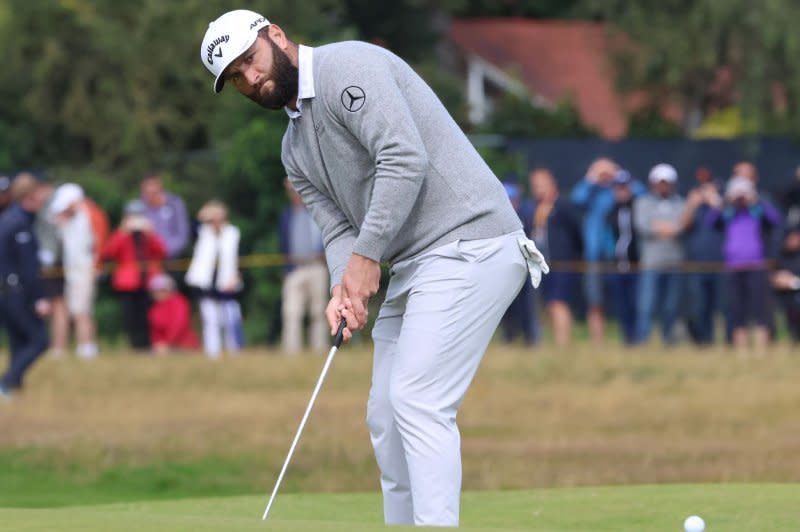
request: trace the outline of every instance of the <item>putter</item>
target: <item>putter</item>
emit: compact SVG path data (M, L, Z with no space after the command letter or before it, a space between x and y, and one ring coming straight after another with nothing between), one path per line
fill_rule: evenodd
M261 520L266 520L296 446L298 442L324 380L335 355L343 340L343 332L346 325L346 321L343 317L340 324L329 353L309 402L299 426L275 485Z

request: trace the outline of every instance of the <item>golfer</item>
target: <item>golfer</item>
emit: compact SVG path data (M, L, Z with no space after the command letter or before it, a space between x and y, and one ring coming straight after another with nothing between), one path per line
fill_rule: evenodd
M391 265L388 291L373 328L374 365L367 420L380 471L386 524L458 526L462 472L456 413L503 313L523 285L529 270L536 285L548 266L524 233L501 185L426 83L402 60L385 49L359 42L344 42L313 48L292 43L282 29L253 11L237 10L225 14L209 25L200 50L201 60L215 77L213 88L218 93L226 82L264 108L286 111L290 119L282 144L282 159L290 180L322 231L332 288L326 315L333 332L342 316L346 319L345 340L367 323L367 302L378 291L382 260Z

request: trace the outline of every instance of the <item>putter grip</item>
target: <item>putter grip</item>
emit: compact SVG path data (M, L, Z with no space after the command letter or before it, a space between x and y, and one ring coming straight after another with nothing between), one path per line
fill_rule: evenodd
M340 347L343 340L343 332L347 324L346 320L343 318L341 321L335 337L333 344L337 349Z

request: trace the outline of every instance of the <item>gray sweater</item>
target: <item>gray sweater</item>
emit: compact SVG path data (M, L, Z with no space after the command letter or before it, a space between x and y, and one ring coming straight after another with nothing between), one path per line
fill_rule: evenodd
M637 198L634 202L634 222L639 239L640 255L640 268L645 269L655 270L680 266L684 259L684 248L681 235L666 239L658 238L654 231L654 223L658 221L669 222L677 225L685 208L685 200L676 193L664 199L649 193Z
M361 42L341 42L313 49L313 70L315 97L301 100L302 116L291 119L282 143L282 159L291 183L302 197L323 234L332 287L339 284L351 252L376 260L394 263L454 241L496 237L522 228L501 184L425 82L404 61L387 50Z

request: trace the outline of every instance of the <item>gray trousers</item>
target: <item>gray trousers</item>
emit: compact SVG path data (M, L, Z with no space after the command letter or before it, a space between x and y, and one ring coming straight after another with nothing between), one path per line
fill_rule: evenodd
M368 405L367 421L380 471L386 523L443 526L458 526L462 474L461 469L460 436L456 422L457 411L474 376L487 346L507 308L526 280L528 271L517 242L522 231L496 238L455 242L394 265L386 298L373 329L374 357L372 384Z

